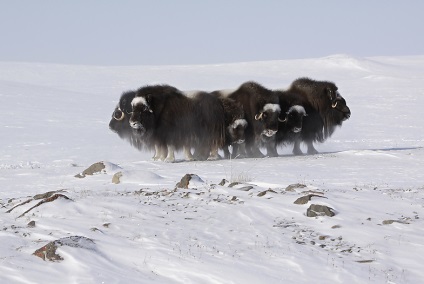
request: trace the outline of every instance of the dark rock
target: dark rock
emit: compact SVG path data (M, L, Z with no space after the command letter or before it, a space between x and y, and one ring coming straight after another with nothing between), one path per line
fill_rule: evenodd
M408 221L404 220L385 220L381 223L384 225L387 225L395 223L407 224L411 224Z
M181 180L181 181L176 184L176 188L179 188L188 189L189 184L192 179L196 179L203 182L196 174L186 174Z
M248 191L254 188L252 187L254 186L243 186L245 187L237 188L235 189L243 191Z
M223 180L217 185L224 186L226 182L229 182L225 179L221 179Z
M60 261L64 258L57 254L56 253L57 248L61 246L67 246L77 248L81 248L93 250L95 249L95 245L94 241L88 238L80 236L72 236L70 237L62 238L51 242L37 250L32 254L39 257L44 260L55 261Z
M33 209L43 204L50 202L52 202L58 199L58 198L62 198L66 200L72 200L66 196L62 194L54 193L54 194L38 202L38 203L27 210L19 216L16 218L20 218L22 217L27 213Z
M35 221L31 221L26 225L30 228L34 228L36 225Z
M355 262L362 263L371 263L375 261L373 260L358 260Z
M308 194L308 195L298 198L295 202L294 200L294 204L302 205L308 203L312 198L313 197L327 198L325 197L320 195L312 194Z
M55 242L51 242L37 250L32 254L43 259L43 260L56 261L60 261L64 259L59 255L55 253L58 247L56 243Z
M63 190L58 190L60 191L51 191L41 194L34 195L33 198L35 200L47 198L51 197L52 195L58 192L63 192Z
M261 197L265 195L269 192L272 193L276 193L274 190L270 189L263 191L257 194L258 197Z
M312 204L307 210L307 211L306 215L309 217L326 216L333 217L335 214L333 209L329 207L322 205Z
M95 163L81 173L80 173L74 176L77 178L84 178L88 175L94 175L95 173L99 173L103 170L105 169L105 164L102 162L98 162L96 163Z
M304 196L299 198L295 201L294 200L294 204L302 205L308 203L310 201L311 197L310 195L306 195L308 196Z
M298 183L296 184L292 184L288 186L287 186L285 190L288 191L295 191L296 188L305 188L306 186L306 185Z
M233 182L231 183L230 183L228 187L233 187L239 184L242 184L239 182Z
M112 183L117 184L121 183L120 182L120 178L124 175L123 174L122 172L118 172L114 174L112 178Z

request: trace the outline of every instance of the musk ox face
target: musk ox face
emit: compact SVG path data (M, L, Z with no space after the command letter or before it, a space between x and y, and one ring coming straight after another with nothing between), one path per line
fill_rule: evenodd
M109 129L114 132L117 133L120 138L125 140L129 142L133 146L141 151L146 145L139 135L135 134L130 124L130 120L132 109L131 102L135 96L135 92L129 91L122 95L118 104L112 114L112 117L109 124Z
M263 130L261 131L261 135L266 135L264 136L270 137L274 136L278 130L278 118L280 114L281 110L280 106L277 104L266 104L261 111L257 114L254 117L257 122L260 122L260 126Z
M120 138L125 139L126 137L131 135L132 130L129 124L129 115L126 115L125 112L120 109L119 105L117 105L113 113L112 112L112 117L109 124L109 129L114 132L118 134Z
M247 126L247 121L244 119L236 119L234 122L227 127L228 133L230 137L231 144L235 143L240 144L244 143L245 139L245 130Z
M339 114L335 113L334 115L338 116L340 122L344 121L350 118L351 114L350 110L347 106L345 99L341 96L336 85L332 83L327 83L329 86L325 88L325 92L329 100L329 105L331 105L331 109L339 112Z
M288 129L287 130L295 133L299 133L302 129L303 122L303 118L307 115L305 110L303 106L297 105L295 105L290 107L286 114L285 118L282 120L279 118L280 123L285 123L285 129Z
M110 130L118 134L121 138L125 138L127 136L131 134L131 129L129 124L129 120L131 111L131 104L127 105L127 101L131 102L131 101L135 96L135 92L126 92L121 96L120 100L114 110L109 125Z
M349 108L346 103L345 99L339 94L338 93L333 103L332 104L332 109L339 112L339 114L337 114L341 117L339 119L341 122L346 120L350 118L351 114L351 112Z
M132 111L129 121L129 124L132 129L136 133L141 136L145 136L149 134L154 128L154 117L153 110L150 108L147 97L136 97L131 101Z
M109 128L116 133L122 138L130 133L131 129L129 123L129 119L132 111L131 102L135 96L135 92L131 91L125 93L121 96L120 100L113 113L112 114L112 118L109 124Z

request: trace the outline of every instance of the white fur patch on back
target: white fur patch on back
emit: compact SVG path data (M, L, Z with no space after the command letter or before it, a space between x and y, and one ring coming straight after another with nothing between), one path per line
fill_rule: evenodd
M276 112L280 112L281 110L280 106L278 105L280 104L266 104L263 108L263 112L269 111Z
M306 112L303 106L297 105L295 105L289 108L291 109L288 110L288 114L289 113L293 111L295 111L301 114L306 115Z
M232 127L235 128L240 125L241 126L246 127L247 125L247 121L244 119L237 119L232 123Z
M133 108L136 105L140 104L148 106L147 102L144 97L136 97L132 100L131 104Z
M226 97L235 91L235 89L222 89L224 90L219 90L219 92L222 96Z

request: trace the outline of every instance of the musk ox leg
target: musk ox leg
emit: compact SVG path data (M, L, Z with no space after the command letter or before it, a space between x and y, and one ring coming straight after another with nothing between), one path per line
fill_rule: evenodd
M228 148L231 146L224 146L222 149L224 153L224 157L225 159L229 159L231 156L230 156L231 154Z
M264 155L260 150L258 146L254 145L251 147L246 147L246 150L248 157L253 158L263 158L264 156Z
M210 161L219 160L220 158L220 157L218 153L218 148L216 148L214 147L211 151L209 157L206 159Z
M291 152L295 155L303 155L303 153L300 148L300 144L301 142L300 140L296 140L294 144L293 151Z
M167 155L167 148L162 146L156 145L155 146L155 153L153 157L154 162L155 161L160 160L162 161L165 160L165 159Z
M312 141L308 141L306 142L307 146L307 152L309 155L318 154L318 151L314 148L313 143Z
M192 154L191 153L191 148L189 147L184 147L184 151L185 157L187 161L193 161L195 160Z
M266 147L267 151L267 156L272 157L278 157L279 155L277 151L277 148L275 143L273 142L269 142L271 143L267 143Z
M165 160L165 162L167 162L171 163L175 162L175 156L174 151L175 153L175 147L171 146L168 146L168 154Z
M210 153L210 147L196 146L193 155L195 160L199 161L203 161L207 159L209 157Z
M246 147L245 143L240 143L242 144L235 144L231 147L233 148L231 156L232 159L241 158L247 158Z

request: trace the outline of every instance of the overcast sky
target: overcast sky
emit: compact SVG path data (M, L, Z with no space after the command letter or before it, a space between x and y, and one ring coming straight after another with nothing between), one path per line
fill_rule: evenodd
M107 65L146 65L203 64L319 57L342 53L354 56L403 55L424 55L424 1L420 0L294 0L290 1L282 0L142 0L0 0L0 61L50 62L72 64Z

